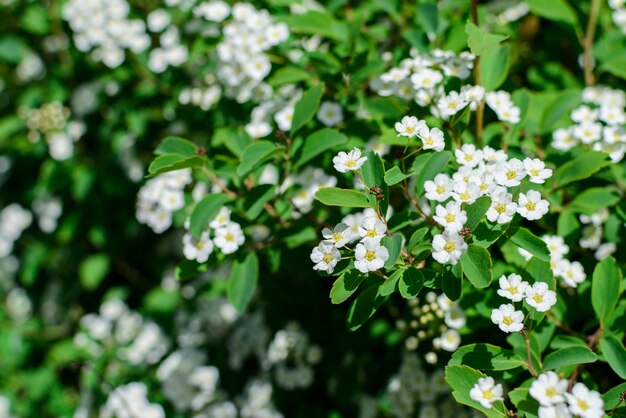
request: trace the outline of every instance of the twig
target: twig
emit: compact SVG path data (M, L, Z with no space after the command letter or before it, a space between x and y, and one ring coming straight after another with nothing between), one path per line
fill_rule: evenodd
M595 79L593 73L593 58L592 51L599 12L601 4L600 0L592 0L590 10L588 23L586 33L583 42L584 51L583 56L583 64L585 83L588 86L595 84Z

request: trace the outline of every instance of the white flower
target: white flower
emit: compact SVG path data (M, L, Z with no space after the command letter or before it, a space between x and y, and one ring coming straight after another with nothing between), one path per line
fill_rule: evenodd
M389 71L381 75L380 78L383 82L388 83L397 83L402 81L407 78L409 74L409 70L404 68L393 68Z
M497 309L493 309L491 315L491 319L494 324L497 324L502 331L508 333L521 331L523 327L524 314L520 311L516 311L514 306L511 304L503 304Z
M564 395L568 387L568 381L565 379L559 379L559 377L554 371L549 371L539 375L535 381L531 385L529 389L529 394L543 406L550 406L560 404L566 401Z
M464 94L453 91L451 91L447 96L441 97L437 103L437 108L439 112L442 117L447 117L452 116L456 114L468 105L468 102Z
M388 250L378 242L369 240L358 244L355 249L355 266L360 272L365 273L378 270L383 267L389 256Z
M150 13L147 17L147 25L149 30L153 32L160 32L164 30L168 26L171 21L171 18L167 11L163 9L156 9Z
M342 258L337 248L331 243L323 241L316 247L312 251L310 258L312 262L316 263L313 268L315 270L321 270L325 271L329 274L332 273L339 260Z
M194 260L199 263L203 263L207 261L210 254L212 253L214 246L213 242L209 239L209 232L206 231L201 234L200 239L196 240L190 233L186 233L183 237L183 253L186 259L190 260Z
M543 184L547 178L551 177L553 172L551 169L546 169L544 162L538 159L525 158L523 161L524 167L528 175L531 182L539 184Z
M573 414L582 418L600 418L604 417L604 403L600 395L597 391L591 391L582 383L576 383L572 389L571 393L565 393L565 394L570 410Z
M326 240L334 245L335 247L340 248L345 245L350 241L351 235L351 231L345 223L340 223L335 226L333 230L329 228L325 228L322 230L322 234Z
M595 122L598 118L598 109L591 109L589 106L582 105L575 109L571 111L570 117L573 121L577 123L588 122Z
M441 349L446 351L453 352L457 349L461 342L461 338L458 332L453 329L449 329L441 334L441 336L439 340Z
M418 133L421 127L426 126L425 121L418 121L417 117L409 116L404 116L401 121L395 124L395 129L398 133L398 136L404 136L410 138L415 137Z
M465 211L461 209L461 204L454 201L452 201L447 203L445 207L441 205L437 205L435 209L436 215L432 218L447 230L453 232L460 232L467 220L467 215Z
M565 259L560 259L556 264L554 271L555 275L562 278L567 285L574 288L581 283L586 279L586 275L583 268L582 264L576 261L572 262Z
M443 76L440 72L427 68L423 68L411 75L410 79L413 86L416 90L423 89L432 89L443 80Z
M541 238L546 244L550 252L550 256L558 260L562 258L566 254L569 252L569 248L564 242L563 237L556 235L546 235Z
M358 148L354 148L353 150L348 153L342 151L338 153L338 155L333 158L334 168L338 171L344 173L348 171L355 171L361 168L367 159L367 157L361 157L361 152Z
M450 264L455 265L461 256L467 249L467 245L463 239L457 232L445 231L441 234L435 235L432 242L433 250L432 257L441 264L451 263Z
M454 185L452 196L457 202L466 203L470 204L475 202L481 195L480 187L476 183L472 182L467 183L463 181L457 181Z
M376 242L380 242L387 230L386 224L375 216L366 216L362 221L361 225L358 229L359 234L363 242L368 241Z
M447 200L451 195L453 184L452 180L449 175L442 173L435 175L434 180L429 180L424 183L424 188L426 193L425 197L430 200L434 200L440 202Z
M504 106L496 110L495 111L497 116L499 120L513 124L519 123L521 119L521 111L519 107L509 104L508 106Z
M575 138L586 144L589 144L596 141L600 140L602 135L602 124L593 122L584 122L578 125L574 125L572 133Z
M563 151L567 151L577 145L579 141L573 135L571 127L567 128L559 128L553 132L553 137L552 146L556 149Z
M363 213L356 213L347 215L343 218L341 222L347 225L350 232L350 242L358 241L361 237L359 233L359 228L361 224L364 217Z
M486 215L487 219L491 222L495 222L502 224L510 222L517 211L517 203L512 201L512 195L504 189L491 195L492 202L489 209L487 210Z
M526 290L529 285L527 282L523 281L521 276L513 273L507 277L503 275L500 277L499 282L500 289L496 292L501 296L509 299L514 302L519 302L524 298Z
M445 148L444 136L443 132L438 128L434 128L430 129L424 124L418 133L423 145L423 149L432 149L437 152L441 151Z
M470 398L480 403L484 407L490 409L494 402L504 400L503 395L503 389L500 383L496 385L494 379L488 376L484 378L479 378L477 382L470 391Z
M551 406L540 406L538 409L538 418L571 418L572 416L566 404L562 403L563 404L559 404Z
M206 20L219 23L226 19L230 13L230 6L226 3L220 0L212 0L205 3L201 3L193 9L193 14L196 16L202 17Z
M217 215L213 218L209 224L210 228L215 229L226 226L230 222L230 218L231 212L227 207L223 206L220 209Z
M461 329L466 323L466 317L463 310L455 303L450 305L449 309L445 309L444 319L444 323L450 328L455 329Z
M279 111L274 115L274 119L278 126L280 130L285 131L290 131L294 112L294 106L287 106Z
M598 247L594 254L595 258L600 261L614 253L615 253L616 249L616 244L614 243L604 243L599 246Z
M321 104L317 112L317 117L319 121L325 125L330 127L334 126L343 121L343 113L341 105L337 103L327 101L321 102Z
M455 155L458 163L464 166L475 167L483 161L483 151L477 148L472 144L464 144L460 149L455 149Z
M476 86L466 85L461 88L461 91L465 96L469 102L469 106L472 111L476 110L483 99L484 99L485 91L484 87L480 86Z
M226 226L220 227L215 230L214 244L225 254L229 254L235 252L246 241L242 230L239 224L234 222L229 222Z
M548 311L556 302L556 293L553 291L548 289L548 284L543 282L537 282L532 285L527 287L525 295L525 300L530 306L534 307L537 311L542 312Z
M494 175L497 182L501 185L507 187L512 187L520 185L521 181L526 176L526 170L522 161L514 158L499 164L495 167Z
M522 193L519 195L517 212L523 217L529 220L535 220L539 219L548 212L549 204L547 200L541 199L541 195L538 191L530 190L526 194Z

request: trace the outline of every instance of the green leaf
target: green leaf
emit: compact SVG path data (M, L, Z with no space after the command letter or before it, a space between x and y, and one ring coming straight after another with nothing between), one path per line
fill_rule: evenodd
M167 154L165 155L160 155L153 160L148 169L150 174L146 178L153 178L162 173L188 168L201 167L205 162L207 157L201 156L184 157L179 154Z
M462 291L462 277L456 277L452 271L446 271L442 276L442 289L444 293L450 300L455 301L459 299L461 295ZM457 265L460 266L460 264Z
M399 98L391 97L375 97L371 98L367 98L363 99L363 106L367 112L369 112L372 117L377 118L386 118L398 120L405 114L405 105ZM406 138L402 142L406 144Z
M486 377L486 375L474 369L464 365L445 366L445 380L453 391L453 397L460 403L476 409L484 413L489 418L502 418L505 414L507 410L502 401L495 402L490 409L485 408L478 402L472 399L469 394L471 390L478 381L478 379Z
M554 99L551 102L543 114L541 122L541 127L544 132L551 132L556 128L560 127L564 124L571 125L571 120L569 117L571 111L581 103L581 91L577 89L563 91Z
M564 238L566 242L574 236L580 229L580 224L575 214L570 210L564 210L559 216L557 223L557 235L558 235Z
M537 418L537 412L539 407L539 403L529 395L529 389L526 387L520 387L508 392L508 396L513 404L517 409L517 411L520 417L533 418Z
M416 6L417 11L416 12L417 19L420 24L425 31L434 34L438 34L439 24L439 11L436 3L421 3ZM384 2L388 2L388 0L383 0Z
M572 160L567 162L558 168L554 174L553 181L557 188L573 182L587 178L591 176L603 168L611 164L612 162L606 153L598 151L586 151Z
M511 351L491 344L471 344L459 348L452 356L451 360L448 363L449 366L464 365L477 369L484 370L508 370L520 367L525 367L526 363L523 358Z
M401 278L399 285L399 289L402 296L407 299L412 299L416 297L419 293L423 287L425 282L425 275L423 269L417 269L413 266L409 266L404 272ZM431 273L435 271L430 270Z
M382 284L380 283L371 286L364 290L355 300L349 308L347 319L349 330L354 331L361 327L376 311L382 304L386 298L380 294Z
M335 187L323 187L318 190L315 195L315 198L322 203L328 206L337 206L357 208L366 208L373 207L369 199L361 192L349 189L342 189Z
M543 362L543 371L552 370L571 365L576 365L586 363L592 363L597 360L597 356L589 347L573 346L560 349L549 354L545 358Z
M608 72L614 75L623 79L626 79L626 56L616 56L606 60L602 62L600 66L600 70Z
M575 26L579 24L575 10L570 6L566 0L528 0L526 1L532 13L550 20L558 21Z
M222 193L207 194L201 201L196 204L190 216L190 221L189 232L197 239L199 239L203 231L207 229L209 223L218 213L220 209L228 199L226 195Z
M49 15L47 10L42 6L36 5L32 5L25 10L22 15L20 20L21 22L21 26L27 31L37 35L46 35L49 31Z
M382 241L382 244L387 248L389 255L389 259L385 262L384 267L386 269L390 269L394 266L400 255L404 239L402 235L397 233L391 237L385 236Z
M610 410L616 407L620 402L621 404L620 397L621 393L626 392L626 382L625 382L609 390L602 395L605 404L604 406L606 410Z
M389 276L381 286L380 291L380 296L387 296L394 293L399 280L403 275L405 270L403 269L398 269L390 276Z
M271 86L276 87L284 84L288 84L295 83L303 81L307 81L311 79L311 73L301 68L293 66L287 66L281 68L274 72L268 80L268 82Z
M296 131L310 121L315 115L320 104L323 88L323 84L318 84L305 91L300 100L296 103L290 132L293 136Z
M467 214L467 221L464 226L472 231L474 230L491 205L491 201L490 197L486 196L482 196L473 203L465 207L465 210Z
M146 295L143 301L143 306L146 311L150 313L163 315L172 314L178 305L181 299L181 292L174 290L166 290L161 287L155 287Z
M428 180L432 180L435 176L443 171L443 169L450 159L453 154L449 151L438 152L430 153L431 157L427 159L422 167L418 171L416 186L416 194L419 198L424 192L424 183ZM411 171L416 168L414 163Z
M211 144L216 147L223 144L229 151L240 160L244 150L248 145L252 143L252 140L248 134L243 130L236 130L232 128L218 128L212 138Z
M387 184L384 181L385 170L384 169L384 164L380 156L372 151L368 151L365 155L367 159L361 168L364 182L367 189L369 189L376 185L379 186L384 197L380 202L381 213L386 214L388 206L389 192Z
M262 140L249 144L243 151L240 164L238 167L236 172L238 176L243 176L248 173L259 165L264 161L273 156L279 149L274 143Z
M347 24L338 21L330 14L318 11L309 11L303 14L291 14L280 17L279 21L285 22L293 33L301 33L311 35L319 35L339 41L346 41L349 36L349 32Z
M229 283L228 294L228 299L235 309L240 313L244 312L252 297L256 288L259 274L259 263L255 252L248 252L243 261L237 260L233 262Z
M509 229L506 234L509 238L509 240L519 247L524 249L540 259L546 261L550 261L550 253L544 241L525 228L518 228L517 230L513 229Z
M107 275L110 268L110 260L107 254L102 253L89 256L89 257L82 261L79 267L79 277L82 284L85 289L90 290L96 289Z
M426 226L415 231L412 235L409 241L409 243L407 247L407 251L411 252L411 251L416 245L420 243L429 231L429 230Z
M155 151L155 154L161 155L170 154L177 154L183 157L190 157L194 155L196 151L197 147L194 143L186 139L178 137L171 136L165 138L159 145Z
M487 219L483 219L472 232L473 236L473 243L477 245L487 248L499 239L507 230L510 224L495 224L490 222L489 223Z
M496 45L482 53L480 58L481 80L481 84L487 91L491 91L495 90L503 84L507 77L510 67L511 48L507 45Z
M255 220L262 212L265 204L275 196L277 187L276 185L264 184L255 187L247 192L244 200L243 207L246 212L246 216L251 220Z
M613 370L617 375L623 379L626 379L626 349L622 343L614 337L610 336L602 337L599 344L602 353Z
M15 64L19 63L22 59L28 48L27 44L22 39L12 35L0 37L0 60L4 61L11 64Z
M346 143L348 139L346 136L334 129L329 128L325 128L315 132L306 138L301 149L300 157L297 160L295 167L301 167L306 163L310 161L320 154L339 145Z
M619 190L614 187L594 187L585 190L578 194L571 203L570 206L571 210L580 213L591 215L595 213L601 209L615 205L621 200L621 196Z
M199 263L195 261L191 260L184 259L180 262L179 262L175 269L175 275L176 279L181 280L185 280L190 278L195 277L201 273L206 271L209 265L205 263Z
M469 20L464 28L468 36L468 45L472 53L479 56L497 45L508 38L507 36L492 34L478 27Z
M350 270L338 276L339 277L334 283L330 293L331 303L336 304L342 303L346 300L356 291L359 286L367 277L367 275L360 274L357 270Z
M385 172L384 179L385 183L390 186L399 183L409 176L403 173L399 167L395 166Z
M486 288L491 282L491 272L492 262L488 251L484 247L474 244L469 244L468 249L465 253L462 254L460 261L464 274L476 288Z
M540 281L548 284L551 290L555 290L556 285L556 281L551 267L551 263L547 261L542 260L536 257L532 257L526 264L524 268L535 281L536 282Z
M604 325L607 318L615 307L619 299L622 274L617 264L616 260L612 257L607 257L597 264L594 270L592 280L591 300L593 308L600 323Z

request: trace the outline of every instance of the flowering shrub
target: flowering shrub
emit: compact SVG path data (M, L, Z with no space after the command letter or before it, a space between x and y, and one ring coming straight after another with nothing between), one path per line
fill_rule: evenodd
M261 2L210 0L69 0L58 2L0 0L0 285L0 417L204 418L359 417L626 417L626 281L623 277L626 177L625 2L547 0L446 2L269 0Z

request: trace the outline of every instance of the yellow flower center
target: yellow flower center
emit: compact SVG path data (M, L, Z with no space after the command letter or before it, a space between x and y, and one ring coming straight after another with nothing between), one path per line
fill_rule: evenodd
M479 187L481 191L483 191L487 189L488 185L489 184L483 183L481 183Z
M517 174L514 170L508 170L506 174L507 179L511 180L515 178Z
M454 222L455 220L455 216L451 214L447 214L445 217L445 220L449 223Z
M356 166L356 162L353 160L348 160L346 164L346 166L351 168Z
M326 253L323 258L323 261L326 263L330 263L333 259L332 255L330 253Z
M502 203L497 203L495 207L495 210L500 214L504 213L506 210L506 205Z
M543 298L542 295L536 294L533 296L533 300L537 303L538 303L538 304L543 302Z
M433 145L434 141L433 142L432 138L428 137L429 138L426 138L424 142L428 145Z
M525 206L528 211L534 211L536 207L536 204L532 202L527 202Z
M510 325L514 322L512 318L509 316L505 316L502 321L505 325Z
M538 176L539 174L538 170L534 169L531 169L530 172L531 175L534 176Z
M371 229L367 231L366 236L370 238L374 238L378 235L377 234L375 229Z
M469 154L466 154L464 158L466 162L467 160L468 162L473 160L473 155Z
M444 250L447 252L451 252L455 250L455 244L452 242L446 242L446 244L444 246Z
M585 411L590 408L589 407L588 403L583 400L579 399L578 401L577 399L577 405L581 410Z
M492 400L490 399L494 398L494 395L491 390L485 390L487 391L483 392L483 398L487 400Z
M233 234L231 233L227 233L225 236L225 240L229 242L233 242L235 238Z
M459 196L462 201L466 201L470 199L470 195L466 192L462 193Z
M196 244L196 248L199 250L202 250L203 249L205 245L204 242L200 241L199 240Z
M411 134L412 134L416 131L415 130L412 126L407 126L405 130L406 130L406 133Z
M545 395L549 397L553 397L557 395L558 393L555 388L551 387L547 389L546 390Z
M367 261L371 261L370 262L376 259L376 255L374 251L369 250L367 251L366 252L364 257Z
M513 286L509 288L509 293L513 295L517 294L518 292L518 288Z
M341 240L342 239L342 235L340 233L336 232L332 234L332 241L337 242Z
M445 187L443 186L437 186L436 191L439 194L443 194L445 191Z

